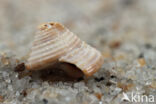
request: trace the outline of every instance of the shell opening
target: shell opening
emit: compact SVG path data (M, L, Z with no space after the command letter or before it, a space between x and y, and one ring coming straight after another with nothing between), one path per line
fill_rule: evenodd
M59 65L58 65L65 73L71 77L76 78L80 78L84 76L83 72L75 65L70 63L64 62L59 62Z
M57 63L50 64L42 68L38 69L39 70L44 71L42 72L46 71L44 72L48 71L49 72L54 72L54 74L57 74L66 75L71 78L78 79L79 78L83 78L84 74L76 65L70 63L64 62L55 62Z

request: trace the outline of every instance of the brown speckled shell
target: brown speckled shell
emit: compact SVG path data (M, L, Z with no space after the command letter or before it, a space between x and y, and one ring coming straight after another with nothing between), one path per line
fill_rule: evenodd
M103 58L100 52L95 49L79 39L76 35L71 32L66 28L62 25L58 23L46 23L44 24L39 26L39 31L38 31L33 44L32 51L28 60L26 64L26 69L31 70L37 70L42 69L55 63L60 62L64 62L68 63L73 64L83 72L86 76L90 76L96 72L97 72L100 67L101 67L103 62Z

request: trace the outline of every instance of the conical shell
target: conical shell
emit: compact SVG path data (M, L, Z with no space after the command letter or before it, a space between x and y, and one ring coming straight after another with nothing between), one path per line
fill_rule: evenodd
M26 68L29 70L37 70L42 69L46 67L54 64L58 62L63 62L73 64L83 72L86 76L90 76L94 73L98 71L98 70L101 66L103 62L103 58L100 52L95 49L79 39L76 35L71 32L66 28L60 24L58 23L46 23L44 24L39 26L39 31L38 31L33 44L32 51L28 60L26 64Z

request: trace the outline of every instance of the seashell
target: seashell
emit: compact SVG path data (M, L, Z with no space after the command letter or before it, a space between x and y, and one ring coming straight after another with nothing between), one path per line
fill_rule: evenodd
M100 52L94 48L90 46L83 41L80 40L76 35L71 32L65 27L62 25L58 23L50 22L52 23L46 23L39 26L38 29L37 36L36 34L35 38L31 52L26 64L26 69L31 70L38 70L43 69L50 66L54 66L58 63L69 63L68 66L71 65L75 65L79 70L83 72L84 75L89 76L93 75L96 71L97 72L102 65L103 63L103 58ZM70 68L73 69L69 72L69 67L65 67L64 65L58 65L58 67L61 66L64 70L64 68L67 69L66 71L72 75L73 74L78 72L74 72L75 68Z

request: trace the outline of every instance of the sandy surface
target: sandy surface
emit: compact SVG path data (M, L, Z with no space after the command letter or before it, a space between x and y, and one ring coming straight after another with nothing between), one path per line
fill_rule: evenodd
M0 3L0 103L5 104L132 104L136 101L132 101L131 96L133 92L139 96L145 95L148 99L153 95L155 97L154 102L149 104L156 104L156 29L156 0L76 0L43 0L45 1L29 0L25 1L19 0L1 0ZM56 21L63 24L80 37L84 41L100 50L105 58L104 64L103 65L99 72L98 72L87 80L82 79L77 81L62 81L52 81L44 81L35 74L34 72L32 76L28 76L21 79L18 79L19 73L15 72L14 68L18 63L25 62L28 56L34 37L37 25L51 21ZM138 104L148 104L149 102L144 97L143 101L136 100ZM123 96L124 94L129 97L130 101L122 101Z

